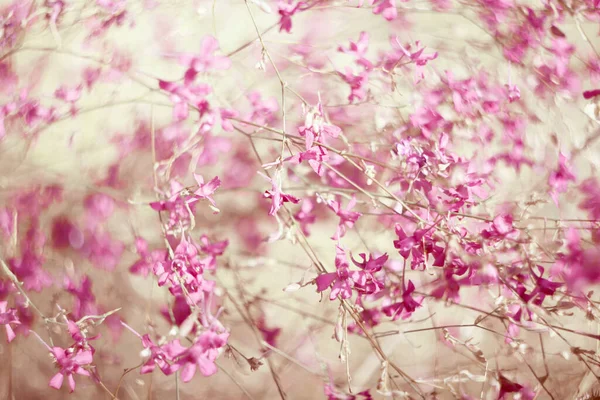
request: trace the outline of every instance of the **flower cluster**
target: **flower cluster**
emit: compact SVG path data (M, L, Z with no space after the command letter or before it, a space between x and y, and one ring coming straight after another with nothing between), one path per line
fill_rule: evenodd
M574 388L563 382L560 367L597 377L600 358L596 352L600 273L600 181L597 176L600 111L600 59L594 26L600 21L598 0L548 0L535 5L521 0L431 0L417 5L405 0L254 0L220 3L199 0L171 7L158 1L98 0L81 5L69 0L15 0L0 7L0 161L7 172L0 177L0 331L14 349L38 338L57 369L37 368L51 388L73 392L82 377L109 398L180 397L197 379L222 373L236 385L200 384L201 397L236 398L238 389L249 398L294 398L299 382L310 398L325 394L328 399L372 399L375 393L394 398L581 398L585 379ZM32 351L10 351L13 381L24 374L21 366L37 357ZM432 370L398 361L399 354L425 360L433 347L439 355ZM322 343L331 338L338 342L340 369ZM15 398L31 396L22 382L10 386ZM436 24L436 32L421 24L424 15ZM130 371L140 372L132 386Z

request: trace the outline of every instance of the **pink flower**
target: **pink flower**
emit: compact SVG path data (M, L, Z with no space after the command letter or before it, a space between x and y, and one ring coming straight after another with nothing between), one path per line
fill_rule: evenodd
M380 271L387 261L388 259L388 255L384 254L376 258L374 258L370 253L368 256L364 253L360 253L359 255L362 259L362 262L357 261L352 258L352 262L361 269L366 272L373 273Z
M146 334L141 337L144 350L142 354L148 357L147 361L142 366L140 370L141 375L142 374L152 373L157 365L165 375L169 375L174 372L169 363L170 358L166 351L163 347L155 345L148 334Z
M141 258L132 265L129 269L130 272L134 274L139 274L145 277L147 277L149 273L154 270L154 266L158 263L165 263L168 259L168 252L163 249L149 251L146 241L142 238L136 238L136 245L137 251Z
M97 5L103 8L107 12L111 13L112 14L116 14L122 12L126 6L126 0L96 0Z
M71 114L74 115L78 112L75 104L80 98L83 87L83 85L81 84L73 88L68 88L64 86L60 86L55 92L55 97L71 105Z
M232 147L230 139L224 137L214 136L209 131L204 134L204 146L203 150L199 156L197 163L197 167L216 164L219 160L219 154L222 153L226 154L230 151Z
M294 218L299 222L301 229L304 235L308 237L310 234L308 226L316 221L316 216L312 213L314 206L313 201L307 198L302 201L301 209L295 214L294 213Z
M532 268L531 275L536 283L536 287L530 294L532 298L536 296L537 304L541 304L546 296L553 296L557 289L564 285L563 283L551 281L542 277L545 271L545 270L542 266L536 266L539 273L539 276L534 273Z
M224 131L229 132L233 131L234 129L231 119L238 117L239 113L235 110L222 108L219 108L219 114L221 122L221 126Z
M272 97L262 101L261 94L257 91L251 91L246 96L250 102L252 107L252 112L245 119L257 125L263 126L268 124L276 118L276 114L279 109L279 106L276 98Z
M316 174L320 176L323 176L325 172L325 168L322 163L328 159L328 152L324 147L320 146L313 146L313 147L303 152L298 153L295 155L283 161L289 161L295 164L300 164L304 161L307 161Z
M449 268L443 271L443 276L437 281L439 282L434 289L429 293L434 297L440 299L447 299L458 303L460 299L459 293L461 286L461 282L454 277L454 271Z
M264 341L271 345L271 346L276 347L277 345L276 341L282 330L282 329L278 327L270 328L267 327L264 315L260 315L262 316L257 320L256 324L257 328L261 333Z
M273 189L265 191L264 198L272 199L271 207L268 215L275 215L279 209L284 203L289 202L296 204L301 200L292 195L281 192L281 183L279 179L278 180L280 172L276 172L276 177L272 179L261 173L264 178L271 182L272 188Z
M446 77L445 82L448 86L451 92L455 111L460 114L469 115L474 115L474 107L481 102L479 91L476 80L472 78L464 80L456 80L453 73L450 71L446 71Z
M52 278L49 273L42 268L42 266L45 260L42 255L38 255L33 249L25 249L21 258L14 258L8 260L9 267L23 284L25 289L40 292L44 288L49 287L52 283ZM22 242L22 246L26 241Z
M64 349L60 347L52 347L50 351L54 358L59 371L49 382L49 386L56 389L61 389L65 375L68 380L71 394L75 388L75 381L73 375L77 374L85 376L90 376L90 372L84 369L83 366L89 366L93 359L91 350L83 350L73 351L73 349Z
M412 235L408 235L398 223L395 228L398 239L393 242L394 246L402 257L405 259L412 255L411 264L411 269L425 268L425 254L431 254L434 258L433 266L443 266L446 254L444 248L435 244L435 240L431 236L431 232L433 225L429 228L420 229L416 229Z
M521 95L520 90L516 85L512 84L508 84L506 85L507 97L509 101L509 102L513 102L519 99L520 99Z
M426 54L424 53L425 47L421 47L421 43L416 40L414 44L416 48L413 52L411 44L403 46L396 35L392 35L390 38L391 45L393 49L393 52L386 54L384 58L384 64L386 68L392 70L397 67L401 63L412 62L416 66L415 71L414 84L419 83L424 77L423 71L428 62L437 58L438 53L436 52Z
M584 196L584 200L579 204L579 208L588 211L590 218L596 220L600 220L600 184L597 178L587 178L580 186L580 190Z
M166 306L161 307L161 315L170 323L175 324L179 327L191 314L191 309L187 299L182 295L175 295L173 303L170 308ZM192 333L196 333L194 329L192 329Z
M375 258L369 253L368 259L365 253L361 253L358 255L362 258L362 262L358 262L352 258L352 262L358 267L360 268L360 271L353 271L351 275L353 281L356 289L361 293L368 294L373 294L379 292L384 286L383 282L379 281L374 275L381 270L388 259L388 255L384 254L379 257Z
M291 31L292 25L292 21L291 17L298 11L302 11L308 8L308 4L302 1L294 4L294 0L278 0L278 12L280 16L280 20L279 22L280 28L280 32L285 31L289 34Z
M394 20L397 16L396 4L396 0L370 0L372 4L376 5L372 12L375 14L380 14L388 21Z
M231 155L226 162L223 178L224 185L227 189L240 188L244 187L252 179L255 174L255 167L256 161L243 146L228 154ZM230 150L222 150L226 152Z
M230 68L231 64L231 60L225 56L218 56L213 54L219 49L219 45L217 39L211 35L207 35L201 41L199 54L185 54L180 56L179 59L180 63L187 66L188 70L186 71L184 81L186 85L192 83L198 73L204 73L214 69L215 70L225 70Z
M199 187L194 193L194 196L198 199L204 199L208 200L211 205L216 208L216 204L212 196L215 192L217 188L221 185L221 181L217 176L208 182L204 183L204 180L202 176L194 173L194 177Z
M91 289L92 283L88 276L84 275L79 285L76 285L74 281L68 278L65 278L64 287L65 290L75 296L75 302L72 311L73 316L76 321L87 315L99 314L99 309L96 304L96 300Z
M362 66L367 70L374 68L371 62L365 58L368 47L369 39L369 33L362 31L359 36L359 40L356 42L350 41L350 44L347 49L342 46L338 46L338 51L342 52L346 54L353 55L356 57L356 63Z
M402 292L402 301L393 303L385 306L382 309L385 315L392 318L393 320L397 320L398 318L407 319L411 316L416 309L421 306L422 297L413 298L413 293L415 289L413 282L410 279L406 288Z
M298 128L298 131L301 136L305 137L306 143L306 148L309 152L314 147L313 145L315 140L320 141L323 133L333 138L337 138L341 134L342 130L337 126L324 122L324 111L321 103L319 102L316 107L312 108L306 113L304 125ZM323 148L320 152L326 152Z
M84 204L89 222L88 221L89 228L94 228L100 223L104 222L113 214L115 206L115 201L108 195L101 193L95 193L85 197Z
M170 100L174 103L173 112L173 118L175 122L182 121L188 118L189 112L189 104L190 104L199 109L201 113L206 112L208 108L208 104L205 98L213 90L210 86L206 84L193 85L192 82L187 82L183 85L179 85L175 83L162 80L159 80L159 88L170 93Z
M600 58L593 53L587 60L586 64L586 68L589 72L592 84L596 85L600 84Z
M556 205L558 205L558 194L566 192L569 181L575 181L576 177L573 173L568 161L569 161L567 157L561 153L559 153L559 164L558 169L551 172L549 178L548 183L552 189L550 194L552 198Z
M167 211L169 214L169 219L166 226L170 229L179 226L187 226L191 224L191 219L190 210L193 214L197 200L199 199L189 193L180 183L175 180L171 180L170 185L170 190L162 194L168 199L152 202L149 204L151 208L157 211Z
M557 93L573 96L580 91L581 82L578 76L569 66L568 50L561 49L561 55L537 67L537 85L534 91L538 97L545 98L549 93L553 95Z
M352 228L358 219L362 214L358 212L351 211L356 204L356 198L354 195L348 203L345 209L342 209L341 204L338 200L333 200L329 201L328 205L336 214L340 219L334 238L338 239L344 236L346 232L347 228Z
M72 351L76 352L82 350L87 350L91 351L92 355L95 353L95 350L89 343L90 340L94 340L101 336L99 334L92 337L86 337L77 324L71 320L67 321L68 330L72 338L75 342L71 347Z
M345 253L342 248L336 245L336 255L335 262L336 272L320 274L315 280L317 287L317 292L321 292L328 288L333 284L329 299L334 301L338 295L343 299L349 299L352 295L352 289L354 282L351 277Z
M451 0L430 0L433 10L441 12L446 11L452 8L452 4Z
M489 228L482 231L482 237L489 240L501 240L505 239L514 240L519 237L519 231L515 229L512 223L513 219L511 214L500 214L494 218Z
M124 244L120 241L112 238L111 234L98 228L90 232L85 236L84 243L79 252L90 261L95 267L109 271L114 270L119 262L122 254L125 249Z
M436 131L451 128L451 126L436 110L429 107L419 107L416 111L409 116L410 124L414 127L420 130L424 138L430 139Z
M9 324L19 325L20 322L17 316L17 310L13 308L8 309L6 301L0 301L0 325L5 325L5 328L8 342L11 342L16 336L13 330Z
M202 274L203 270L198 255L198 250L193 243L189 242L184 234L182 235L181 240L174 252L173 259L163 263L156 263L154 266L154 273L157 274L159 287L168 282L177 287L180 283L180 279L184 280L186 283L190 283Z
M193 344L190 348L186 348L180 345L178 340L174 341L167 350L170 357L175 360L174 367L180 370L181 376L183 382L189 382L194 376L198 368L203 376L211 376L217 372L217 367L215 361L219 354L219 349L226 345L229 336L229 332L219 333L212 330L208 330L199 335Z
M213 270L216 268L216 258L222 255L229 244L229 241L227 240L216 242L210 242L208 236L202 235L200 238L200 249L203 253L208 254L206 258L202 260L202 262L204 269Z
M68 88L64 86L60 86L55 92L55 97L69 103L73 103L78 101L81 95L82 86L80 85L73 88Z
M361 101L366 99L367 94L366 85L368 81L368 72L364 71L355 76L350 67L345 67L345 73L338 71L338 75L350 86L351 91L348 99L351 103L355 100Z
M10 64L5 61L0 63L0 83L2 86L0 89L0 94L9 94L14 92L17 87L18 81L18 77L13 70ZM3 107L4 111L9 111L5 108L13 108L11 107L6 107L8 104Z
M353 394L344 393L342 390L338 389L332 381L330 381L324 385L324 392L326 396L327 400L356 400L360 399L365 400L373 400L373 398L369 392L369 390L365 390L360 392L356 396Z
M567 39L563 37L552 39L551 50L553 54L557 57L567 59L575 52L575 48Z
M552 273L554 275L562 273L566 276L565 281L570 289L575 290L581 290L586 285L600 282L600 267L597 261L600 257L600 247L582 248L582 241L577 230L573 228L569 228L565 234L565 239L568 251L564 254L559 254L557 261L553 268Z
M88 91L91 90L92 86L97 82L101 74L102 69L100 68L96 68L88 67L84 69L82 73L85 84Z
M29 99L23 101L18 110L18 114L23 118L28 126L36 126L42 123L49 124L56 121L57 117L56 108L52 107L48 108L41 105L38 100Z

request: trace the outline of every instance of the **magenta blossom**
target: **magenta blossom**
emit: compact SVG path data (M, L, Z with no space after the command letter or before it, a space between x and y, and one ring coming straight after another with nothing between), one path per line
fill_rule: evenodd
M389 21L394 20L397 16L396 4L396 0L367 0L371 6L376 5L373 9L373 14L381 14L385 19ZM359 0L358 5L360 8L363 4L364 0Z
M482 237L489 240L500 240L504 239L515 240L519 237L519 232L513 225L513 220L512 215L508 214L500 214L494 218L489 228L482 231Z
M216 204L212 196L216 190L221 184L220 178L215 177L208 182L204 183L204 180L202 176L194 173L194 177L199 187L194 193L194 196L199 199L204 199L208 200L211 205L216 209Z
M75 300L72 312L74 319L78 320L87 315L99 314L99 309L96 303L95 297L92 291L92 283L90 279L87 275L84 275L78 285L71 278L65 278L64 283L64 289L75 297Z
M341 134L342 130L337 126L325 122L323 108L321 103L318 103L316 107L312 108L306 113L304 125L298 128L299 135L306 137L305 138L307 152L314 148L313 144L315 140L320 141L323 133L333 138L337 138Z
M129 271L134 274L138 274L147 277L150 272L154 270L155 264L167 262L168 257L168 253L165 249L160 249L149 251L147 243L143 238L136 238L136 248L139 255L140 259L130 266Z
M402 300L385 306L382 309L385 315L395 320L399 318L405 319L409 318L416 309L421 306L423 298L419 296L415 298L413 294L415 290L415 286L410 279L406 288L402 292Z
M425 269L426 263L425 254L433 256L434 260L432 266L443 266L446 255L444 248L436 244L436 242L431 233L435 225L428 228L420 229L416 229L412 235L408 235L398 223L394 229L399 238L393 242L395 248L398 249L399 254L405 259L412 255L411 264L411 269Z
M180 369L182 382L189 382L194 376L198 368L203 376L211 376L218 371L215 361L219 354L219 349L226 345L229 334L228 332L218 333L212 330L208 330L199 335L192 346L188 348L182 347L178 340L174 341L166 351L174 361L174 368Z
M83 368L85 366L89 366L92 362L92 352L89 350L80 350L74 351L72 348L66 349L59 347L53 347L49 350L54 358L59 371L49 382L49 386L56 389L61 389L65 375L67 377L71 393L75 390L75 385L74 374L77 374L85 376L90 376L90 372Z
M356 198L354 195L348 203L345 209L342 209L340 201L336 200L331 200L328 205L336 214L340 218L337 230L333 238L338 239L344 236L348 228L352 228L358 219L363 215L359 212L351 211L356 204Z
M552 270L552 274L564 273L566 277L565 281L570 289L577 290L581 290L586 285L600 282L600 266L597 261L600 257L600 247L596 246L588 248L584 248L579 234L577 230L573 228L568 228L565 234L566 248L565 254L559 254L557 261Z
M358 271L353 271L351 275L355 285L355 287L360 293L373 294L379 292L384 286L383 282L379 281L374 275L381 270L388 259L388 255L384 254L376 258L369 254L368 259L366 253L361 253L358 255L362 258L362 262L358 262L352 258L352 262L361 269Z
M281 334L282 329L279 327L268 328L266 322L265 317L263 314L256 322L257 329L261 332L264 341L270 345L276 347L277 345L276 341L278 336Z
M308 227L312 224L316 222L316 215L313 214L314 204L312 200L307 198L302 201L301 209L293 216L299 224L304 235L308 237L310 234Z
M142 352L142 356L148 357L146 361L142 366L140 370L141 375L142 374L152 373L157 365L165 375L171 375L174 371L169 363L170 358L166 351L163 347L155 345L148 334L146 334L141 337L144 349Z
M256 91L252 91L246 95L251 104L252 108L252 112L246 116L246 120L260 126L266 125L270 123L276 118L276 114L279 109L278 101L273 97L263 100L260 93Z
M348 48L341 46L338 47L338 51L347 54L352 55L356 57L356 63L362 66L367 70L373 69L373 64L369 60L365 58L368 48L369 40L369 36L368 32L362 31L359 36L359 40L356 42L350 41Z
M587 211L592 219L596 220L600 220L600 184L597 178L589 178L581 183L580 190L585 197L583 201L579 203L579 208Z
M228 57L215 55L214 53L219 50L219 44L216 38L210 35L206 35L202 40L200 46L200 52L197 54L185 54L180 56L179 59L180 63L187 66L188 68L185 74L185 84L187 85L194 81L195 78L198 73L204 73L213 70L225 70L231 68L231 61Z
M329 299L334 301L338 295L343 299L349 299L352 295L352 289L354 282L351 277L351 273L348 267L344 250L338 246L336 246L336 255L335 262L336 272L320 274L315 280L317 287L317 292L321 292L328 288L333 284Z
M346 67L344 72L338 72L338 74L342 79L346 83L350 86L350 94L348 97L349 102L352 103L356 100L361 101L365 100L367 97L367 90L366 86L368 82L369 75L367 71L360 72L358 75L354 74L350 67Z
M0 325L5 325L5 328L8 342L10 342L16 337L15 333L10 325L11 324L17 325L21 323L20 322L17 316L17 310L13 308L8 309L6 301L0 301Z
M298 153L294 156L288 158L284 161L289 161L293 164L300 164L304 161L307 161L316 174L320 176L323 176L325 172L325 168L323 164L324 161L327 161L328 157L328 152L324 147L320 146L314 146L306 151Z
M261 173L264 178L271 182L272 188L273 189L265 191L264 197L272 200L271 209L270 207L269 215L275 215L279 209L284 203L289 202L296 204L301 200L292 195L284 193L281 190L280 171L277 171L274 178L272 179Z
M548 182L552 189L550 194L555 204L558 205L558 194L563 193L567 191L568 183L577 180L569 163L569 159L563 154L559 152L559 165L557 169L551 172Z
M210 242L209 237L203 234L200 238L200 243L199 249L208 256L201 261L204 269L209 270L214 270L216 267L216 258L222 255L229 244L229 241L227 240L216 242Z
M553 296L557 289L564 285L563 283L551 281L543 277L545 270L542 266L536 266L539 273L539 276L534 273L532 269L531 275L534 280L536 284L535 289L530 293L531 297L537 296L536 299L536 304L541 305L546 295L547 296Z
M289 34L291 31L292 25L292 21L291 17L298 11L302 11L308 8L308 4L301 1L294 4L294 0L278 0L278 12L280 16L280 20L279 22L280 28L280 32L285 31Z
M208 110L208 103L206 100L206 96L212 92L211 86L204 84L195 85L190 82L180 85L175 83L162 80L159 80L159 88L169 93L170 93L170 100L174 103L173 112L173 120L176 122L182 121L188 118L189 112L189 106L191 105L203 113Z

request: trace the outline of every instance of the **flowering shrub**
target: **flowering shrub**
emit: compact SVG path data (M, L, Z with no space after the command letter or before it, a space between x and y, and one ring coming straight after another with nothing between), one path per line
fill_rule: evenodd
M3 169L0 194L0 321L1 393L8 398L185 398L295 398L360 399L388 398L533 399L594 398L599 371L600 315L596 287L600 282L600 179L597 172L600 131L600 5L597 0L500 1L290 0L181 1L127 0L15 0L0 7L0 147Z

